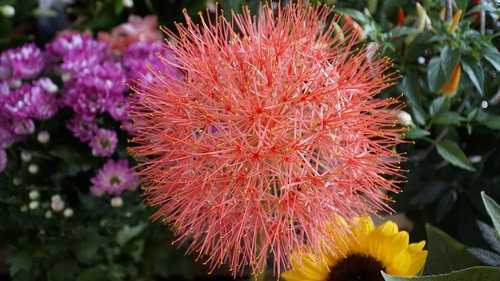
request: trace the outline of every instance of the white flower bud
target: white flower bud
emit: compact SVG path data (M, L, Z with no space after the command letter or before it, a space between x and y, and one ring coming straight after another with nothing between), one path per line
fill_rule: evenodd
M29 204L29 209L34 210L38 208L39 206L39 202L37 201L31 201Z
M32 154L28 152L24 151L22 151L20 155L22 160L22 161L26 162L30 162L32 159Z
M29 198L32 200L36 200L40 197L40 193L38 192L39 191L34 190L30 191L29 196Z
M61 201L61 196L58 194L56 194L51 197L51 201Z
M46 131L43 131L39 132L39 133L37 137L38 141L42 144L45 144L49 142L50 140L50 134Z
M128 8L132 8L134 5L134 4L133 0L123 0L123 5Z
M51 205L52 210L55 212L61 212L64 208L64 200L63 202L60 198L59 200L52 200Z
M121 208L123 205L123 200L122 198L118 196L119 197L115 197L111 198L110 203L113 208Z
M16 177L14 177L12 181L15 186L17 186L21 185L22 182L20 178Z
M20 207L20 211L23 212L27 212L28 210L28 206L27 205L23 205Z
M412 123L412 119L411 115L406 112L401 110L398 115L398 123L403 126L410 126Z
M15 8L10 5L3 5L5 6L1 6L0 9L1 13L6 17L11 17L15 15Z
M34 164L30 164L28 167L28 171L29 173L34 175L38 173L39 169L38 165Z
M68 218L72 217L74 213L73 209L69 208L66 208L63 213L64 217Z
M54 216L53 215L52 211L48 210L45 212L45 218L50 219Z

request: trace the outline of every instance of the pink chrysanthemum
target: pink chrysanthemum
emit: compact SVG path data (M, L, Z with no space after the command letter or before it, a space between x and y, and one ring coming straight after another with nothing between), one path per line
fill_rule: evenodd
M235 275L248 265L257 273L266 265L269 252L274 258L274 268L279 274L280 264L289 265L287 254L305 242L321 252L321 241L332 239L325 222L342 216L349 222L353 217L388 209L386 191L397 191L400 156L392 150L402 130L395 125L398 100L377 100L376 95L394 81L395 75L386 73L389 63L385 60L366 60L366 49L353 50L358 41L355 31L343 30L351 35L344 37L336 35L334 24L326 24L331 10L320 6L303 7L301 1L275 11L264 5L257 17L252 17L247 8L241 15L233 13L231 22L217 15L215 21L202 17L198 26L185 14L187 25L177 25L178 34L166 29L173 42L168 45L177 61L172 62L184 75L183 80L162 75L160 84L140 84L135 91L139 101L132 106L135 135L131 152L139 159L149 205L160 207L154 216L171 225L180 241L190 243L189 251L197 251L214 268L223 263L228 264Z

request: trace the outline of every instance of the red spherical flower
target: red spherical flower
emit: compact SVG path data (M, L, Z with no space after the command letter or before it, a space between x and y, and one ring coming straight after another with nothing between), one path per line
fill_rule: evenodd
M354 50L359 38L353 30L345 38L336 32L334 23L326 23L331 10L320 6L304 6L300 3L273 10L264 5L256 18L246 9L240 14L233 13L230 21L218 16L214 19L201 16L201 24L195 24L185 13L186 25L177 24L177 32L164 30L173 39L169 45L176 59L172 64L183 73L182 79L156 73L159 83L140 83L136 89L137 101L132 107L135 133L131 150L139 162L148 204L159 208L153 218L161 218L173 228L178 240L189 244L189 251L197 251L214 268L223 263L228 264L235 275L248 265L257 273L266 265L269 252L274 258L274 269L279 272L280 264L289 265L288 256L292 249L306 243L321 251L321 241L331 239L328 221L341 217L349 222L353 217L388 209L386 191L397 191L400 157L392 148L400 142L401 128L395 127L399 102L393 99L385 100L375 98L378 93L392 84L396 75L387 74L388 63L385 59L367 61L366 49ZM339 225L339 233L345 230Z

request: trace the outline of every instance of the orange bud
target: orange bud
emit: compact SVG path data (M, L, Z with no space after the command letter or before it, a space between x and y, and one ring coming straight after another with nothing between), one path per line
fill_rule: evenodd
M453 17L449 30L450 33L453 33L455 30L461 17L462 13L462 11L460 10L458 10Z
M449 97L453 97L457 92L461 74L461 67L459 63L455 66L449 81L443 85L441 89L439 90L439 94L441 94Z
M400 5L397 10L397 20L396 25L399 26L403 25L405 21L405 16L403 8Z

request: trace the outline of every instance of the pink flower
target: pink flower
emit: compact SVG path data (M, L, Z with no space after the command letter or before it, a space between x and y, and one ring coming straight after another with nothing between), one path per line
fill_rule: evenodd
M113 29L110 34L105 32L98 32L98 39L108 43L110 48L114 54L121 55L124 50L133 42L143 42L161 40L162 36L158 29L158 20L157 16L149 15L142 18L140 16L130 15L127 23L121 24Z
M120 196L124 190L134 190L139 184L139 180L134 174L133 170L128 167L128 161L124 159L118 161L108 160L104 166L100 169L95 177L90 180L93 185L91 188L91 193L95 196L101 196L105 193L115 196Z
M305 242L321 254L323 242L332 239L326 222L342 216L349 223L355 217L388 209L386 191L396 191L400 172L398 165L402 158L391 149L398 143L402 129L395 126L400 106L398 100L377 100L376 95L394 82L395 75L387 72L388 64L386 60L367 61L367 50L352 51L359 40L356 31L344 38L336 37L334 24L326 24L330 9L312 5L303 8L300 2L275 11L264 5L256 18L246 10L241 15L233 14L232 22L215 15L215 20L203 18L198 26L185 14L187 25L178 25L178 33L166 30L172 41L169 46L185 79L175 79L164 74L160 82L135 89L136 101L131 107L135 133L131 150L142 168L139 173L145 182L148 204L159 208L153 218L161 218L172 227L179 241L189 244L189 251L197 251L214 268L225 262L236 275L248 265L257 273L266 265L268 253L274 256L274 268L279 274L280 264L289 266L288 254ZM340 234L348 230L340 226L334 226Z

